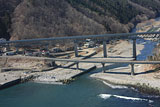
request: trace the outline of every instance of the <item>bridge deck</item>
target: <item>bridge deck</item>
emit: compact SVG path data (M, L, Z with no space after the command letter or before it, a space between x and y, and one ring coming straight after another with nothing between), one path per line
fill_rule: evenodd
M133 38L159 38L160 34L160 32L141 32L139 33L124 33L114 34L110 34L94 35L86 35L76 36L62 37L58 37L46 38L30 39L21 40L9 41L0 42L0 45L4 44L17 43L32 42L48 41L61 40L75 40L86 39L90 38L91 39L99 38L103 39L105 38L110 39L123 38L127 38L125 39L130 38L130 39Z
M99 58L83 59L65 59L53 58L41 57L37 57L21 56L0 56L0 58L17 58L15 59L19 58L30 59L45 60L59 61L64 62L68 62L83 63L105 63L103 64L108 63L123 64L160 64L160 61L139 61L135 60L134 62L133 58L123 58L123 61L122 58L116 59L118 58L111 58L113 59L109 58Z

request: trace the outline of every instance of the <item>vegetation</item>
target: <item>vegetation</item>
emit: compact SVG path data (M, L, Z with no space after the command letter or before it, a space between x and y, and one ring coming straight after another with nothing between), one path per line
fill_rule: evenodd
M10 37L8 30L10 29L11 22L10 15L8 13L4 13L6 14L2 17L0 17L0 36L1 34L0 38L6 38L8 40Z
M67 1L76 8L77 8L77 5L81 5L82 7L90 9L90 11L93 11L100 15L108 15L108 14L112 17L114 17L118 19L121 23L126 24L134 17L139 14L138 10L136 10L129 4L127 0L86 0L88 1L84 0L69 0Z
M116 33L122 33L129 32L133 28L135 24L148 19L153 18L159 14L160 10L160 0L61 0L61 3L57 0L4 0L0 0L0 38L3 37L9 39L11 35L11 40L20 39L37 38L57 36L61 36L84 35L93 34Z
M11 18L11 13L14 11L15 7L19 4L21 0L6 0L8 1L4 0L0 0L0 38L4 38L8 40L9 38L10 40L10 32L11 24L11 20L12 16Z
M136 87L134 88L138 89L138 92L139 90L142 94L143 93L150 95L160 95L160 91L158 87L154 88L152 87L148 84L143 83L143 84L138 83L134 86L132 87Z
M160 7L159 9L160 5L160 1L158 0L131 0L131 1L136 3L146 8L150 8L148 9L158 12L160 12Z

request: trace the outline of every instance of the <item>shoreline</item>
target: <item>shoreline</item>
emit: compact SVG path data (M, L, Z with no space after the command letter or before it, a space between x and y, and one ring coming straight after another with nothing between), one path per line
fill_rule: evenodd
M117 85L120 85L132 87L138 89L140 92L151 95L160 95L160 84L159 82L160 78L160 74L159 70L157 70L151 65L144 65L136 64L134 70L135 68L135 75L133 76L129 75L131 74L131 69L129 65L118 65L114 64L110 65L111 64L106 64L105 69L105 73L100 72L102 71L101 65L97 65L97 69L99 69L99 72L95 73L89 76L96 79L98 79L103 80L108 82L109 83ZM141 44L137 44L137 48L138 58L136 59L140 59L144 60L144 58L148 58L147 57L145 53L148 53L147 50L146 46L148 46L141 43L145 46L141 46ZM126 54L125 50L122 49L121 55L127 57L130 55L128 54L131 49L129 49L130 42L126 45L128 49L128 51ZM121 43L120 43L118 47L122 46L125 44ZM117 49L116 46L113 48Z
M119 83L107 80L108 79L99 78L90 76L90 77L98 80L101 81L106 85L114 89L113 87L118 88L116 89L120 88L118 89L124 89L129 88L135 90L133 91L137 91L143 94L149 95L150 97L150 95L153 96L160 97L160 90L156 88L151 87L146 84L140 84L138 83L136 84L122 83L119 82ZM109 85L114 85L112 87ZM107 83L104 83L105 82Z

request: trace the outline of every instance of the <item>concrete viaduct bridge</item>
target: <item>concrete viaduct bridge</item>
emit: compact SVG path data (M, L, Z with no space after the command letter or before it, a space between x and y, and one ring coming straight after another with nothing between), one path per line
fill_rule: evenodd
M54 61L71 62L73 62L77 64L77 69L79 68L79 64L82 63L98 63L102 64L103 70L104 73L105 71L105 69L104 68L106 63L115 64L127 64L131 65L131 75L134 75L134 65L137 64L160 64L160 61L138 61L137 59L136 44L136 40L139 39L146 39L150 40L159 41L160 39L160 32L145 32L141 33L130 33L112 34L95 35L79 36L61 37L46 38L34 39L19 40L11 41L0 42L0 45L5 46L3 45L16 44L20 44L18 45L25 43L36 43L46 41L58 41L56 40L65 41L67 40L74 41L74 46L75 56L78 57L78 41L82 41L86 39L92 39L96 40L103 41L103 58L95 59L96 58L92 59L62 59L56 58L40 57L36 57L12 56L0 56L2 58L8 58L12 57L17 58L22 58L39 59L43 59ZM133 60L131 60L127 61L122 59L122 60L107 59L107 41L113 40L117 40L118 39L122 39L133 40Z

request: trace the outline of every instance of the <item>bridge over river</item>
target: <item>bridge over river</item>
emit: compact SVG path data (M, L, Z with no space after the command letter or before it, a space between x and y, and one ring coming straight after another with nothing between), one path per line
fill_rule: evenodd
M93 58L87 59L81 59L77 58L71 59L50 58L51 57L41 57L17 56L0 56L0 58L28 58L33 59L48 60L64 62L75 62L73 63L77 64L77 69L79 69L79 64L82 63L101 63L103 68L103 72L105 72L105 68L104 70L105 64L109 63L114 64L130 64L131 66L131 75L134 75L134 65L137 64L160 64L160 61L141 61L137 60L136 44L136 40L139 39L146 39L150 40L159 41L160 37L160 32L144 32L142 33L130 33L112 34L94 35L83 36L79 36L61 37L47 38L33 39L19 40L13 41L9 41L1 42L0 45L5 46L17 44L20 45L25 43L30 44L28 43L33 43L37 44L40 42L41 44L44 40L46 43L46 41L50 42L57 41L57 40L63 42L68 40L70 41L74 41L74 46L75 56L78 57L79 57L78 48L78 42L80 41L84 41L85 39L89 39L101 41L103 44L103 57L101 58L97 58L91 59ZM107 42L111 40L116 40L123 39L132 40L133 45L132 50L133 48L133 58L128 59L126 60L122 59L108 58L107 53Z

